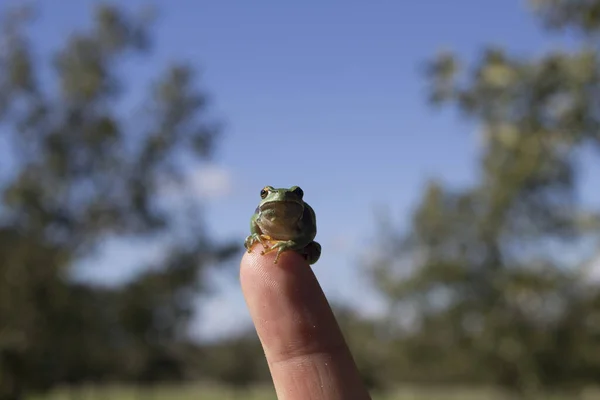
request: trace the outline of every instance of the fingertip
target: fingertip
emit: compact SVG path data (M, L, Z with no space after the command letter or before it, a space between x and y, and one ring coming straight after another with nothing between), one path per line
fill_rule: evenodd
M310 269L309 265L303 257L294 251L288 251L284 252L280 255L279 260L275 264L276 252L261 255L262 247L259 245L255 245L251 252L245 252L242 258L240 266L240 279L245 296L247 297L254 292L263 290L267 287L272 289L281 286L281 282L287 280L284 278L290 274L293 275L305 269Z
M279 260L275 264L275 260L277 252L274 251L263 255L261 253L264 248L259 244L258 244L251 248L251 252L246 251L242 258L242 267L247 266L264 266L268 265L283 266L291 264L308 264L304 257L294 251L285 251L280 254Z
M308 262L296 252L288 251L282 253L277 264L274 264L275 253L261 255L262 246L258 245L249 253L245 253L241 261L240 277L243 293L258 335L264 350L278 395L289 399L328 398L335 399L344 398L369 399L363 386L355 364L326 298Z

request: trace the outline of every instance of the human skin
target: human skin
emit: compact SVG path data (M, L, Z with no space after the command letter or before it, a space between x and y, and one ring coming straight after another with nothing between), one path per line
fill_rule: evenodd
M278 264L274 264L275 253L262 255L257 252L245 253L241 261L240 278L243 293L254 324L264 350L276 391L279 400L370 400L370 396L362 381L355 363L328 302L312 270L306 260L295 252L286 252L281 254Z

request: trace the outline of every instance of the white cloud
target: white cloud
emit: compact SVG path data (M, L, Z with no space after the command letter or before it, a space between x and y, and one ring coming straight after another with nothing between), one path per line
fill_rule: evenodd
M591 262L586 272L587 272L588 278L591 283L600 283L600 257L597 257L596 259Z
M198 168L191 171L186 180L186 183L196 197L206 199L216 199L228 196L231 192L232 188L232 177L230 171L222 167L211 165L212 166Z
M207 200L214 200L226 197L231 193L233 187L232 180L232 175L230 171L223 167L214 165L205 165L190 169L185 175L183 181L178 183L171 181L164 182L162 191L163 195L169 198L178 198L184 195L190 195L198 199Z

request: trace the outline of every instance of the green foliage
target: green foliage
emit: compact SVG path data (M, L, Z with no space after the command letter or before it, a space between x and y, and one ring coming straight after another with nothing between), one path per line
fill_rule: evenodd
M196 222L198 218L187 218L191 225L181 226L180 209L170 209L159 202L163 183L179 179L188 165L196 165L211 156L218 137L217 125L208 118L207 95L197 87L193 69L183 63L170 66L155 82L148 82L143 104L130 105L134 100L123 74L126 63L152 54L150 21L110 5L98 4L90 28L73 34L48 59L36 53L35 41L28 35L27 25L33 16L28 9L4 10L0 51L0 135L7 147L2 149L0 195L0 400L20 400L26 391L43 391L57 384L118 379L145 381L186 378L187 370L185 355L191 345L185 333L198 294L203 288L200 275L207 265L229 258L238 248L234 245L213 243ZM165 259L121 288L101 288L71 281L72 265L91 254L103 239L116 236L149 237L183 228L187 237L169 250Z
M581 33L588 35L593 35L597 34L600 28L600 5L597 1L577 0L528 0L534 10L541 18L545 26L551 29L557 29L562 30L569 28Z
M236 253L237 246L212 242L195 214L181 218L181 208L170 208L160 201L163 183L180 180L187 167L209 160L219 139L219 126L208 118L208 96L197 88L193 67L176 63L147 85L143 96L134 96L125 78L125 68L152 55L151 20L108 5L99 5L90 28L72 35L49 59L41 57L26 29L32 15L23 8L7 14L3 20L0 51L0 136L7 149L0 159L0 400L19 400L33 392L45 393L60 384L127 382L141 384L141 389L114 392L95 390L90 398L147 398L169 398L197 398L198 389L172 391L154 386L156 382L201 378L227 383L231 390L201 388L207 398L274 398L267 364L254 330L214 343L196 344L186 334L195 301L205 288L201 279L204 269ZM466 384L499 386L533 396L544 390L581 388L600 379L600 289L585 280L586 253L576 263L561 256L598 240L600 210L584 208L577 194L581 150L600 146L600 54L595 40L600 27L600 0L539 0L531 2L533 12L550 32L574 34L580 46L571 51L552 51L538 57L517 56L491 45L468 67L455 54L445 53L428 63L429 98L434 106L451 106L479 126L482 144L477 184L460 190L450 190L441 182L429 182L406 233L383 225L378 241L382 246L370 269L374 282L388 300L390 313L382 320L362 318L349 309L337 306L335 312L367 385L382 398L502 398L499 393L445 389L397 394L392 390L406 383L429 385ZM109 237L152 238L181 231L185 232L157 263L121 287L98 287L71 280L73 266ZM86 398L86 393L52 391L54 398ZM249 393L255 382L267 383L268 391Z
M156 400L234 400L240 399L251 400L275 400L276 396L273 387L249 387L240 392L224 386L200 384L194 385L147 387L134 388L130 387L89 387L57 390L47 396L31 398L27 400L65 400L69 399L92 400L122 400L145 399L150 398ZM499 390L480 388L450 387L428 388L419 388L407 386L388 394L372 394L373 400L508 400L513 398ZM589 400L598 399L599 391L589 388L581 392L581 396L565 393L546 393L534 398L534 400Z
M89 31L72 35L64 47L54 55L51 71L54 84L47 85L40 76L46 66L35 58L21 21L13 19L5 24L4 41L6 45L0 57L0 84L2 96L0 115L4 115L3 122L17 173L4 187L4 216L23 230L43 233L72 247L88 244L104 233L116 231L120 234L141 233L165 226L169 222L154 202L161 182L181 175L180 157L210 155L217 132L206 122L205 111L206 96L195 89L192 70L184 65L176 65L167 70L162 78L151 84L147 103L137 107L128 115L122 111L126 88L119 65L135 54L145 54L149 47L148 25L112 7L98 6L94 25Z
M533 393L545 387L558 387L597 382L600 377L600 345L597 326L589 318L600 314L597 302L600 288L587 283L579 268L561 257L561 249L575 249L582 243L594 243L598 238L599 209L585 209L577 197L577 185L580 168L578 157L583 149L600 146L600 115L597 109L600 80L599 52L596 45L584 35L579 49L570 52L554 51L537 58L512 56L500 48L488 47L468 70L454 54L445 53L432 60L427 69L432 105L453 105L480 128L482 147L478 183L472 187L452 192L436 181L430 184L421 199L408 232L401 234L385 231L381 258L372 262L373 277L393 307L414 313L417 328L412 330L398 325L396 361L392 362L397 374L412 380L480 382L497 384L526 393ZM538 15L552 28L574 28L588 35L594 34L600 23L600 1L536 1Z
M369 390L378 392L390 389L390 381L386 380L386 371L389 367L386 362L386 355L389 350L385 335L383 335L385 326L378 321L362 317L356 314L355 310L341 304L333 304L332 306L335 316L348 344L363 380Z
M202 349L201 365L198 366L198 375L207 380L224 384L229 387L243 391L256 384L272 385L270 372L265 358L263 349L254 328L214 343L206 344Z

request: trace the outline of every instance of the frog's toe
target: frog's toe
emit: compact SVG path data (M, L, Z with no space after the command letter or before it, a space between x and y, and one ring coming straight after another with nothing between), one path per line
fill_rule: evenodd
M294 248L295 243L292 241L279 241L269 248L261 252L261 255L264 255L270 253L277 250L277 254L274 261L274 264L277 264L280 257L281 253L287 250Z
M280 242L279 242L272 246L265 246L265 248L262 252L261 250L261 255L264 255L272 252L278 250L280 246Z
M271 236L264 234L259 235L260 238L265 241L270 241L274 240Z
M257 243L261 243L265 248L266 244L265 243L260 236L261 235L253 234L249 236L248 236L245 241L245 246L248 251L248 253L251 253L252 247Z
M268 235L267 235L262 234L257 236L257 241L259 241L263 247L263 248L268 249L271 247L269 242L274 240Z
M290 249L293 245L286 242L283 242L278 248L278 250L276 256L274 260L274 264L277 264L282 253L283 252Z
M253 243L252 238L253 237L249 236L245 239L244 245L248 252L249 254L251 251L251 250Z

